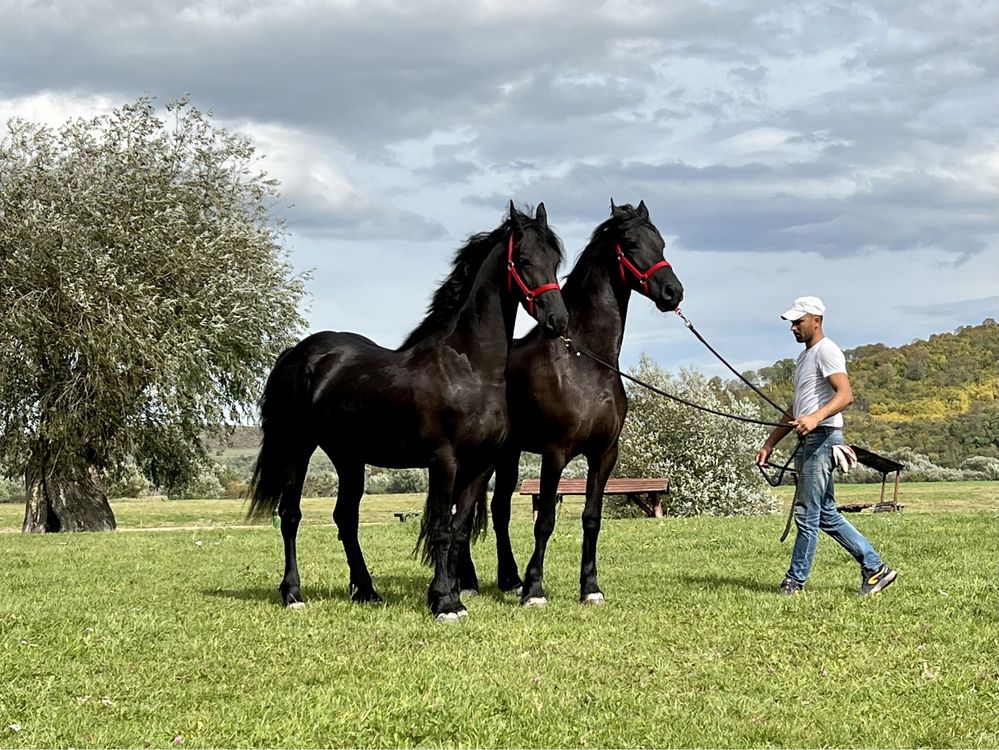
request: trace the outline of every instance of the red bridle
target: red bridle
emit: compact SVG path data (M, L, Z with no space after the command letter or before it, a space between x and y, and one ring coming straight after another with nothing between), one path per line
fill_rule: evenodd
M622 282L626 284L625 268L640 282L644 294L648 297L648 281L654 273L662 268L670 268L671 264L664 259L656 263L643 273L625 256L619 243L616 243L616 250L619 262L619 268Z
M523 304L528 314L533 316L534 300L542 294L546 292L560 289L559 283L555 282L543 284L533 289L529 288L517 270L513 260L514 246L513 232L511 231L508 246L508 292L512 290L513 281L515 282L524 296Z

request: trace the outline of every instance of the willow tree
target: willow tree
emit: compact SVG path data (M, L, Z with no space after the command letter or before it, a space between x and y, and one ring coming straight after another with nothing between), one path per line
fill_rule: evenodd
M184 98L167 106L162 120L147 97L104 116L69 121L58 129L18 119L9 121L0 144L0 466L8 476L24 476L26 495L25 531L113 530L116 522L102 487L129 458L158 486L172 488L190 479L206 456L203 439L249 413L276 354L302 326L299 304L304 292L303 278L294 274L282 244L283 228L270 214L278 185L259 170L250 140L217 126Z

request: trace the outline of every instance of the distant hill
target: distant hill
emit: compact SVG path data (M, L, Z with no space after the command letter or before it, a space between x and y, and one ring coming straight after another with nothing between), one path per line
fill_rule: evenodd
M845 351L855 402L844 414L848 440L878 451L889 451L907 447L927 456L939 466L956 467L972 456L999 457L999 325L991 317L980 325L960 327L955 332L938 334L898 347L872 344ZM794 359L783 359L771 366L743 374L782 403L790 403Z

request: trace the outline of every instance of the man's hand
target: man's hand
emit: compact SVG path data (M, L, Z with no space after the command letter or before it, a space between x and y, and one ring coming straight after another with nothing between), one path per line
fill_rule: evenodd
M821 420L814 414L799 417L791 422L795 430L799 435L803 436L807 435L815 429Z
M772 450L771 448L765 445L760 449L756 455L756 464L759 466L765 466L767 463Z

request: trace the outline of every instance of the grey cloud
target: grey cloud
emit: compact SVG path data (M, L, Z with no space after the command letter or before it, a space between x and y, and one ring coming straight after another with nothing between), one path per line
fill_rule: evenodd
M749 85L759 85L765 83L769 78L769 70L766 66L760 65L756 65L751 67L741 66L732 68L729 72L729 77L739 82Z
M567 1L509 7L437 2L317 5L178 3L151 6L109 2L51 6L20 4L8 10L0 36L1 87L6 96L38 90L149 91L168 97L186 90L221 115L284 123L330 136L364 161L400 166L387 146L457 129L469 132L467 144L436 149L432 163L399 177L431 189L506 173L493 194L467 197L467 203L492 207L511 195L558 201L560 213L582 223L609 194L643 197L661 209L686 244L707 249L782 249L806 247L841 256L875 245L900 250L922 244L975 253L997 232L987 207L995 187L977 188L971 179L950 184L923 168L900 169L895 162L923 142L973 155L999 112L992 88L996 77L994 2L943 6L902 2L839 5L822 2L729 5L697 2L580 8ZM785 165L761 155L757 163L733 165L708 150L696 166L663 156L676 132L691 132L693 122L705 144L763 125L795 132L787 146L814 146L812 158ZM442 226L408 211L386 207L383 216L325 206L298 194L288 215L306 231L341 236L441 236ZM854 80L777 107L767 86L801 55L816 55L839 49ZM721 73L732 84L720 88L674 73L690 60ZM844 178L867 184L846 195L814 186ZM663 89L661 102L648 99L651 88Z
M275 210L275 215L284 218L297 234L312 237L335 238L353 240L380 240L403 239L419 241L437 240L447 236L447 230L439 222L390 206L369 205L362 208L331 210L321 204L316 204L303 195L303 202L288 204Z
M808 251L830 256L847 256L876 249L901 251L933 246L958 255L982 251L999 234L999 221L989 209L995 199L989 192L946 182L926 172L909 172L872 181L868 187L844 196L822 194L812 197L794 191L800 182L836 178L835 164L807 163L775 167L763 165L693 167L679 162L656 164L635 162L575 166L563 177L542 176L523 187L530 195L560 195L559 211L583 222L592 212L592 197L608 194L633 196L646 200L662 232L677 235L686 248L721 251ZM473 200L493 204L501 197L493 195Z
M902 312L932 318L937 318L950 321L972 321L979 322L988 318L999 319L999 296L992 296L983 298L964 300L956 300L950 303L927 305L903 305L897 308Z
M415 174L430 183L444 183L451 184L468 182L470 178L482 172L482 168L472 161L459 158L452 158L444 160L438 160L431 166L415 170Z
M107 2L54 7L21 4L8 15L0 39L0 67L9 74L1 89L7 97L40 89L115 92L130 97L145 90L168 98L190 90L198 102L207 100L220 116L244 115L263 121L291 123L327 132L361 152L377 153L385 142L417 137L458 124L480 126L605 115L642 100L643 86L654 80L653 65L694 55L731 60L737 49L750 65L759 46L753 42L753 11L714 7L692 2L662 8L646 6L631 13L611 13L610 6L583 13L571 3L551 3L520 18L521 9L484 11L478 5L385 3L330 7L257 3L244 7L203 3L150 6ZM734 32L719 43L719 24Z

